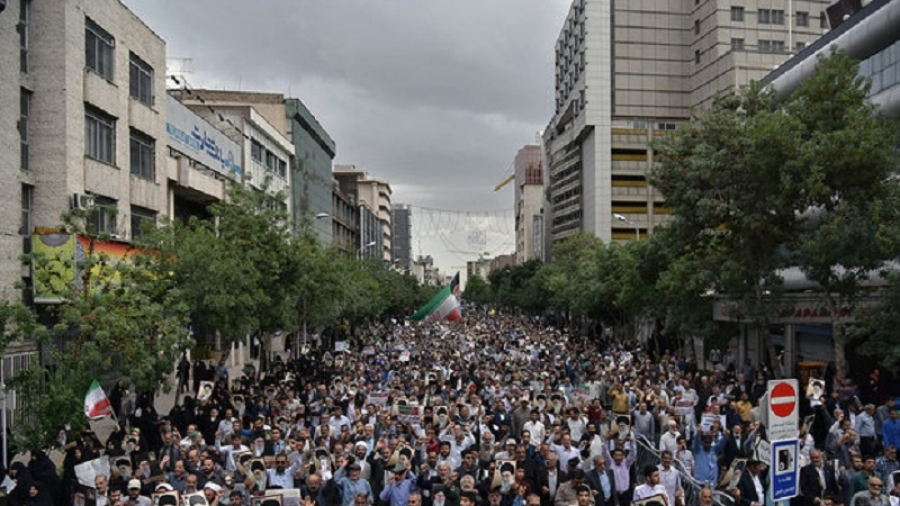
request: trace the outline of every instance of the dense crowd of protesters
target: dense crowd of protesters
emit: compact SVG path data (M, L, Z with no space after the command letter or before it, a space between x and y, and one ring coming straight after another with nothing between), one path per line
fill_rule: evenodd
M155 412L152 395L133 399L119 390L111 394L120 424L104 444L92 432L59 434L65 457L60 476L45 452L33 452L29 464L14 463L7 476L17 484L7 499L11 506L168 506L175 491L187 506L271 506L277 504L311 506L628 506L649 501L673 506L721 503L749 506L767 504L768 474L757 445L765 438L758 405L773 374L765 365L741 364L715 353L713 371L700 371L693 361L669 351L651 354L635 345L580 338L521 317L471 309L455 324L375 324L347 340L347 351L305 350L297 360L274 359L270 367L229 380L227 372L199 362L178 364L178 380L198 393L208 380L214 383L209 400L188 395L165 416ZM900 418L875 369L863 386L823 381L821 395L801 402L805 422L799 429L800 494L795 506L898 505ZM98 473L91 484L78 483L76 466L108 456L110 474Z

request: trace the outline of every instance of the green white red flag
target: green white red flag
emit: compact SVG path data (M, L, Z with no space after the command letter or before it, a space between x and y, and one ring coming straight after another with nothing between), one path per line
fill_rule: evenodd
M456 321L461 319L459 297L460 293L459 282L459 273L457 272L450 284L444 287L437 295L410 317L411 321L417 321L426 320L434 322L443 320Z
M94 379L85 397L84 404L85 416L92 420L101 419L112 414L112 409L108 398L97 380Z

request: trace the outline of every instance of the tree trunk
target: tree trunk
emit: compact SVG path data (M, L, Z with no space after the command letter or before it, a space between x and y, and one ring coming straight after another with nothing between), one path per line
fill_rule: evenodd
M834 343L836 379L842 381L846 375L846 352L845 348L846 342L846 336L843 325L840 321L840 317L837 304L833 297L827 295L824 297L831 319L832 335Z

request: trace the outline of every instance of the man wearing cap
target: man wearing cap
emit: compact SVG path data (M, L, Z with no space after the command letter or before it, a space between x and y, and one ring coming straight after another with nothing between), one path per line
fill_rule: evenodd
M404 464L398 462L395 468L393 468L388 482L383 490L379 493L379 498L382 502L386 502L391 506L406 506L409 500L410 493L414 490L416 479L415 475L407 470ZM466 457L474 457L474 454L470 452Z
M359 494L365 494L371 501L373 497L372 489L368 481L360 478L360 474L361 468L358 463L345 464L346 461L341 458L338 461L341 466L334 474L334 483L341 492L342 502L342 506L353 506L355 497Z
M130 506L150 506L151 502L149 498L140 494L142 486L141 481L137 479L130 479L127 485L127 498L125 502Z

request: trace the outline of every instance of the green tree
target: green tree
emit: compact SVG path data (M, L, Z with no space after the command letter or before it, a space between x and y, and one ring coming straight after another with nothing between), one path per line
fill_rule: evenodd
M42 306L40 316L45 325L40 325L17 309L12 314L18 321L17 330L21 335L36 339L44 351L47 367L35 366L14 377L9 383L25 401L27 410L35 415L35 423L12 426L13 446L18 450L52 447L58 430L63 425L81 427L86 422L82 402L91 382L96 379L107 385L121 381L141 392L149 392L168 387L167 380L179 355L190 343L186 306L180 302L178 289L171 275L158 269L160 258L153 252L134 251L125 261L115 261L95 247L107 235L94 233L85 225L94 209L73 211L63 217L65 233L87 237L87 245L76 265L74 283L57 285L60 304ZM32 259L38 271L48 259L36 252Z
M764 332L778 302L782 284L777 271L787 264L782 247L797 234L796 209L802 190L799 121L775 105L773 93L754 83L737 92L720 97L700 118L657 140L653 145L661 159L650 174L652 182L663 194L675 211L667 231L673 256L673 265L664 277L666 285L683 294L685 290L693 290L688 300L694 300L708 292L715 292L732 303L732 314L748 320ZM701 318L710 319L710 311Z
M493 298L490 285L481 277L477 275L473 275L468 277L465 290L463 293L463 298L476 303L485 305L490 304L493 300Z
M147 245L160 253L160 271L168 272L179 289L180 300L189 308L192 324L208 333L218 332L228 351L231 343L242 341L251 335L259 336L265 359L272 333L293 328L297 325L295 294L300 282L291 244L291 234L282 195L267 192L268 185L265 181L261 190L238 184L229 185L226 199L210 205L213 221L193 219L185 225L175 222L164 225L148 238Z
M900 215L896 197L897 185L885 183L900 167L896 147L900 138L897 123L879 114L867 98L870 87L868 80L858 76L859 64L842 51L836 50L817 63L815 75L800 85L785 106L786 112L799 120L802 146L798 159L804 169L802 184L804 191L799 205L810 209L802 215L802 225L791 244L791 259L818 287L814 292L829 311L833 334L837 375L842 379L845 374L845 347L848 341L841 309L855 307L862 292L862 284L897 256L896 229Z

